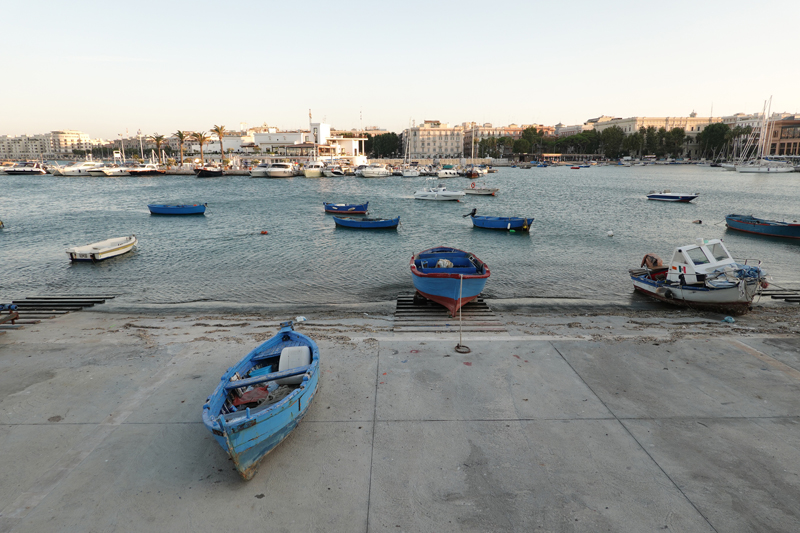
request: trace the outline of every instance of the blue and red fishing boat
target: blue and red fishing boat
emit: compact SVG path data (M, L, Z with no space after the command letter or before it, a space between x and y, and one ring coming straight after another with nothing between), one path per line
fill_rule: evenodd
M227 452L240 475L248 481L255 475L259 462L292 432L306 413L317 391L319 382L319 349L312 339L293 330L293 322L281 323L281 328L277 334L253 350L238 363L226 371L212 394L207 398L202 411L203 423L221 447Z
M477 298L483 290L490 273L488 266L473 254L457 249L443 246L428 249L413 255L410 262L413 283L417 293L425 298L441 304L448 309L453 318L463 305Z
M359 214L366 214L367 212L369 202L362 204L337 204L325 202L323 203L325 212L330 213Z
M751 215L742 215L730 214L725 217L727 227L736 230L755 234L778 237L800 239L800 223L794 222L790 223L786 222L756 218Z

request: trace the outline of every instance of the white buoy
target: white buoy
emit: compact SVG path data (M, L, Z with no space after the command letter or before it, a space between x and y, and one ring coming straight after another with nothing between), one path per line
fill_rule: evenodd
M614 235L613 231L608 231L607 233L608 237L613 237Z

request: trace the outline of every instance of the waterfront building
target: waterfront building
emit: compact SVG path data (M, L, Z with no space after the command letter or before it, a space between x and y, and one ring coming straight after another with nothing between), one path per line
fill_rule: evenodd
M567 137L579 134L586 131L594 130L596 125L600 123L608 122L612 120L620 120L622 119L603 115L599 117L590 119L585 122L585 123L577 125L566 126L560 123L555 126L554 131L554 135L557 137Z
M686 135L689 139L683 155L690 158L699 158L702 154L699 146L696 141L697 135L707 126L714 123L722 122L722 117L699 117L693 112L687 117L642 117L616 118L596 123L593 128L599 133L610 127L616 126L622 129L626 136L636 133L642 128L654 127L657 129L664 128L669 131L675 128L683 128Z
M789 115L773 122L772 137L768 153L771 155L782 156L800 156L800 115Z
M75 130L56 130L45 134L13 136L0 136L0 159L33 159L56 158L70 158L74 156L74 150L78 150L90 152L94 146L101 146L105 141L91 139L88 134Z
M451 126L438 120L425 120L422 125L418 126L413 125L401 134L403 150L405 154L405 143L408 142L408 149L409 157L413 159L454 158L462 158L463 148L464 131L462 126Z

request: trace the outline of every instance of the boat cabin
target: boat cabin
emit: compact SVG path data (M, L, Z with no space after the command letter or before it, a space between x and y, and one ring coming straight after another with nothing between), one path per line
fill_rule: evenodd
M690 284L703 283L707 275L736 263L720 239L697 239L697 244L681 246L675 250L667 272L667 281L678 282L682 284Z

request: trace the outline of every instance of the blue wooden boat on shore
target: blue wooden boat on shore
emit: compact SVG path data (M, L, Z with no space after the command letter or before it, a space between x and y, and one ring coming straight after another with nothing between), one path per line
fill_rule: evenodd
M447 308L453 318L463 305L477 298L484 288L486 281L490 275L490 271L487 265L473 254L457 249L443 246L428 249L413 255L410 262L413 283L417 293L422 297L438 303Z
M795 222L791 223L757 218L751 215L744 215L730 214L725 217L727 227L736 230L761 235L789 238L800 239L800 223Z
M326 213L360 214L366 214L368 208L369 202L362 204L337 204L325 202L323 204Z
M334 216L334 221L337 226L352 228L367 229L395 229L398 227L400 218L399 216L392 219L370 218L353 218Z
M190 204L176 205L154 204L147 204L151 214L166 215L191 215L204 214L207 206L207 202L202 204Z
M319 349L312 339L293 330L293 322L281 323L281 328L277 334L253 350L243 359L225 372L216 388L203 405L202 421L218 443L229 455L240 475L247 481L254 476L261 460L292 432L307 412L319 386Z
M528 231L534 219L535 218L512 217L478 216L471 216L474 227L499 230L503 230Z

